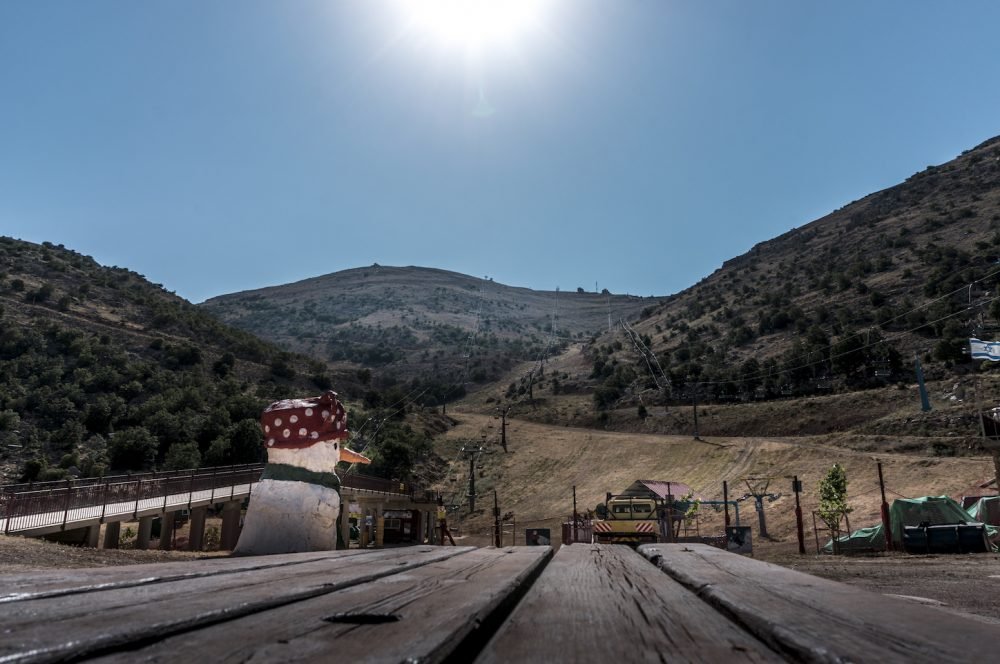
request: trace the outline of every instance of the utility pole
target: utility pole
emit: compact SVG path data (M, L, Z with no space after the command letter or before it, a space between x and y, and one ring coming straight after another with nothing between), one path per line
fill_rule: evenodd
M803 521L799 495L802 490L802 485L797 476L793 476L793 491L795 495L796 504L795 509L797 535L799 551L800 555L805 555Z
M469 500L470 514L475 512L475 500L476 496L475 485L475 458L470 455L469 488Z
M694 440L700 440L698 418L698 386L696 382L692 389L694 428Z
M507 416L512 407L510 404L502 407L497 407L498 416L501 420L501 445L506 454L508 451L506 434L507 422Z
M460 453L468 455L470 465L469 470L469 487L468 494L470 514L475 512L475 502L476 498L475 481L475 463L476 455L482 452L483 448L467 448L463 446Z
M891 519L889 510L889 506L886 499L883 471L881 462L877 462L878 476L882 500L881 507L881 514L887 551L893 551L893 546L891 524Z
M573 543L576 543L578 540L578 515L577 508L576 487L574 484L573 487Z
M915 370L921 401L921 409L923 412L927 412L931 410L931 406L929 402L928 396L924 381L924 374L919 359L915 354L914 356Z
M498 503L497 491L494 488L494 535L495 545L498 549L502 546L500 517L500 509Z
M731 523L730 520L729 504L728 491L728 482L724 480L723 483L723 497L725 516L725 527L729 528Z

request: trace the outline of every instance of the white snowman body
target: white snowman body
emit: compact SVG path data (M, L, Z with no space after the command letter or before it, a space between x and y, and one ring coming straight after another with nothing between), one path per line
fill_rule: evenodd
M342 446L347 436L346 411L332 391L317 398L276 402L263 412L262 422L268 454L268 462L261 479L252 491L243 528L233 555L259 555L336 549L337 531L341 502L335 467L340 460L356 463L370 463L369 459Z
M302 481L293 481L273 479L262 479L253 490L242 531L234 555L259 555L336 549L337 541L337 525L341 501L337 489ZM268 463L292 466L319 473L330 473L339 459L340 441L325 441L309 447L298 449L270 449Z

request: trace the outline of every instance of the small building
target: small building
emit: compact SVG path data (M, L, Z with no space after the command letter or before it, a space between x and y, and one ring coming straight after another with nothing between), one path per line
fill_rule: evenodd
M421 523L419 510L403 510L394 509L384 511L384 542L393 544L406 543L420 544Z

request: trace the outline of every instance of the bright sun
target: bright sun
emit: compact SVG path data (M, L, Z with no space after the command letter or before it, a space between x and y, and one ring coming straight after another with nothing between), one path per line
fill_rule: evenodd
M475 48L512 40L522 33L538 27L543 11L550 0L402 0L402 4L408 14L413 28L428 34L440 43Z

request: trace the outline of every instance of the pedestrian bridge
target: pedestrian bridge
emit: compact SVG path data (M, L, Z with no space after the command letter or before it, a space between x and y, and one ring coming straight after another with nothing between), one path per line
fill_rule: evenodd
M169 548L169 536L176 514L189 510L191 521L190 550L201 550L206 513L210 506L222 507L222 549L233 549L239 534L241 506L258 482L265 466L255 464L200 469L9 485L0 487L0 530L3 534L38 537L64 533L77 534L82 543L97 547L101 526L105 525L104 548L117 548L121 522L139 521L137 548L148 548L150 528L155 517L162 517L160 548ZM377 520L385 509L411 509L427 513L425 521L431 522L430 510L436 509L433 497L403 482L350 473L343 473L341 494L344 505L356 505L364 515L370 511ZM350 526L344 518L344 531Z

